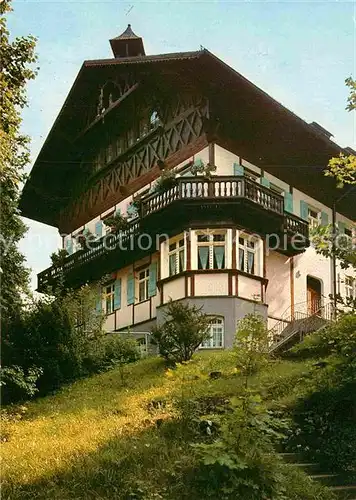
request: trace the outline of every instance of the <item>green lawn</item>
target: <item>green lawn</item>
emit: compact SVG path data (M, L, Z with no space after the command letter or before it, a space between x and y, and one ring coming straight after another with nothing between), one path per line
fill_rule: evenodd
M179 379L166 370L163 361L158 358L149 358L125 367L123 383L119 368L114 370L73 383L56 394L28 403L21 419L9 420L2 424L2 455L3 499L55 499L174 498L174 483L179 474L179 467L189 466L194 458L188 441L174 423L175 409L170 403L175 396L196 397L208 394L228 397L240 393L242 382L234 367L234 353L224 351L198 354L179 372L183 374ZM272 404L289 402L299 394L301 384L297 382L307 378L313 368L310 362L275 361L252 382ZM167 402L163 408L150 408L149 402L159 400ZM222 371L222 378L209 380L209 372Z

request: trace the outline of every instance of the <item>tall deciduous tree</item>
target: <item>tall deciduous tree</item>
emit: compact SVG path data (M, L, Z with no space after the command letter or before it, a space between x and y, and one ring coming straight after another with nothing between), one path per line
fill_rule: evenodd
M6 14L12 10L10 0L1 0L0 5L0 250L1 268L0 272L1 286L0 302L1 320L2 326L16 315L20 309L22 293L27 290L29 273L25 266L24 257L19 251L18 246L19 240L25 235L26 227L19 216L18 205L21 185L24 180L24 168L29 161L29 138L21 133L21 111L27 105L26 90L26 83L35 77L35 71L32 64L36 61L35 50L36 39L31 36L17 38L11 42L7 26Z

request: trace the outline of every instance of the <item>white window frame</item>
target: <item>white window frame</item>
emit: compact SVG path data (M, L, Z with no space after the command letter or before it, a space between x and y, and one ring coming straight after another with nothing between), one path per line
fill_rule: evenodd
M261 276L261 265L260 261L261 251L261 246L262 240L259 239L245 233L237 233L237 267L240 271L245 272L253 276ZM254 255L254 273L249 270L248 254L250 253ZM244 250L243 264L241 267L240 263L240 250ZM243 240L243 242L240 241Z
M200 348L203 349L223 349L224 347L225 334L224 325L224 317L221 316L211 317L211 321L209 327L210 333L210 337L206 340L201 343ZM220 333L221 343L219 341L219 345L216 345L216 336L213 334L219 332L220 329ZM216 332L213 332L215 328Z
M113 313L114 311L115 290L115 285L116 284L113 283L106 285L103 288L104 308L105 314L108 315Z
M221 270L227 268L227 230L208 230L200 230L196 231L196 237L197 245L196 249L197 261L197 270ZM224 246L224 264L222 268L214 267L214 247L221 247ZM205 269L199 267L199 247L208 247L208 267ZM224 241L214 241L214 237L220 235L224 235ZM205 241L199 241L199 236L203 236L208 239Z
M143 302L149 299L148 289L149 287L149 266L137 271L137 293L136 295L138 299L138 303Z
M308 220L309 228L311 229L315 229L320 225L321 221L321 211L311 206L308 206ZM316 214L316 218L313 214L310 213L313 212Z
M186 270L186 243L184 234L183 234L173 239L168 241L168 276L171 277L177 275ZM170 265L171 257L175 257L175 272L171 273ZM183 252L183 265L180 269L181 262L180 257ZM175 248L170 249L173 244ZM183 240L183 244L181 247L180 244Z
M356 297L356 279L351 276L346 276L345 274L345 281L344 279L345 289L345 297L355 299Z

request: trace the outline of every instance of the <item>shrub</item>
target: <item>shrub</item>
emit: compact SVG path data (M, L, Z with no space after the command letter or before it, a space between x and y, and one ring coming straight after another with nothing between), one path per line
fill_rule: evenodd
M249 377L253 375L267 363L268 359L268 332L265 320L262 316L254 314L248 314L238 322L238 326L235 338L234 347L236 354L236 359L237 367L245 378L245 386L247 387Z
M85 357L84 361L84 365L88 373L95 372L104 371L111 368L136 361L140 358L140 353L138 345L134 339L128 338L123 338L118 334L112 334L110 335L106 335L101 338L94 339L91 344L88 356Z
M301 346L292 350L295 355L302 356L325 357L323 361L318 363L312 379L309 383L309 392L297 403L292 412L296 427L291 439L292 448L301 446L309 455L331 470L351 470L356 462L356 428L355 424L356 406L356 315L344 315L336 322L329 325L303 342Z
M351 314L342 315L338 321L323 328L316 333L305 338L303 342L295 346L289 351L290 355L301 358L312 357L323 357L331 355L336 355L350 359L356 356L356 315Z
M341 382L336 380L334 375L330 371L326 371L324 383L313 392L299 401L293 410L292 414L295 424L294 432L290 440L290 446L294 449L303 449L312 459L317 461L332 471L340 470L344 471L353 470L356 462L356 428L355 424L356 406L356 384L355 379ZM336 371L343 370L340 365Z
M158 345L160 355L170 362L181 362L190 360L193 354L200 344L210 336L208 330L211 318L202 312L200 308L179 302L175 302L169 301L163 325L156 327L152 330L152 342Z
M220 435L212 442L193 445L200 463L199 467L192 470L191 481L196 490L195 498L214 498L231 499L242 498L246 500L277 499L283 500L290 499L301 500L318 498L323 499L332 498L323 487L311 488L311 482L305 474L294 471L291 467L284 464L274 450L274 444L284 436L281 432L286 428L287 424L265 409L259 396L246 391L241 398L236 398L232 401L233 413L226 413L221 422Z
M18 366L14 365L15 366L2 367L0 371L1 403L6 404L12 401L20 401L26 399L35 395L38 391L36 383L42 373L42 369L34 366L30 368L25 372L25 370Z

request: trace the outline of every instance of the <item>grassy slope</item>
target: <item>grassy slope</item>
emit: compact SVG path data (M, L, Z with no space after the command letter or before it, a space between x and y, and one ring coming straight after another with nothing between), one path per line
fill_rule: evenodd
M27 410L23 418L3 425L2 433L8 436L8 441L2 444L2 474L4 482L2 499L85 499L128 498L129 492L138 492L141 488L145 490L145 498L166 498L175 497L172 490L177 472L175 464L177 459L189 466L192 460L191 447L173 424L156 425L156 419L168 419L174 410L169 404L165 409L152 411L147 406L150 401L157 399L169 400L176 395L182 394L198 396L207 393L227 396L239 394L242 381L234 371L234 360L232 352L200 353L183 369L188 379L183 383L166 375L163 362L157 358L150 358L125 367L125 385L118 369L80 381L70 385L57 394L26 404ZM313 369L310 363L295 363L283 361L273 363L269 369L260 374L254 383L267 396L284 401L292 399L298 394L298 383ZM213 370L221 370L225 377L210 381L207 376ZM205 377L194 379L195 373L204 373ZM158 490L165 496L154 496Z

